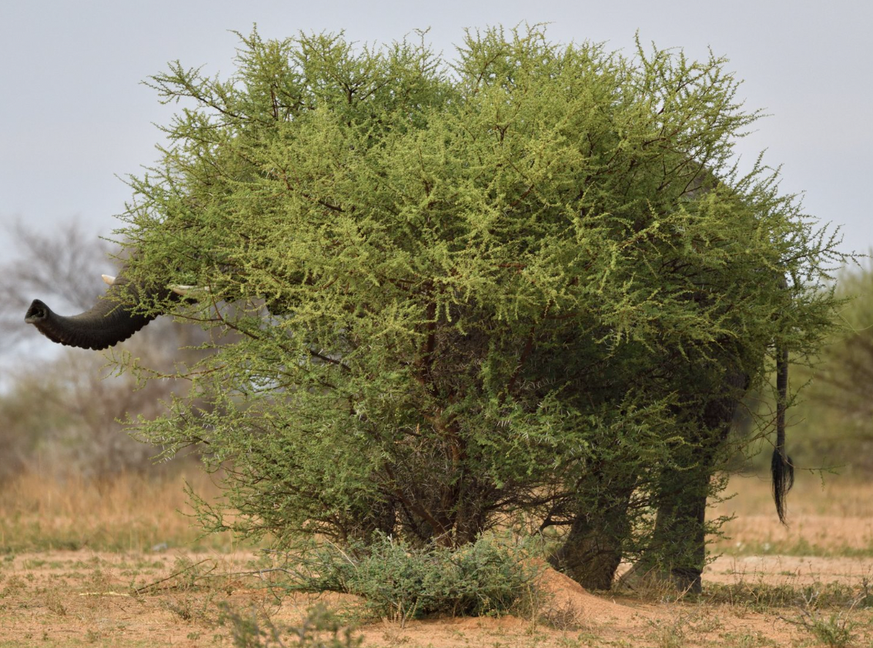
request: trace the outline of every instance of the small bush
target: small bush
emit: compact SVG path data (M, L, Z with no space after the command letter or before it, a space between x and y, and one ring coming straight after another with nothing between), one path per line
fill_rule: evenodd
M854 637L852 630L855 624L849 620L847 616L835 613L826 618L810 615L803 625L815 636L818 641L834 648L842 648L851 644Z
M362 638L352 636L352 629L343 625L337 616L323 605L319 604L308 611L307 617L297 626L279 627L268 619L260 620L256 614L245 615L233 610L226 610L226 621L231 629L233 645L239 648L268 648L273 646L280 647L291 645L309 648L356 648L362 644ZM295 638L293 643L286 642L285 638Z
M348 593L360 596L366 600L369 611L378 616L401 620L439 614L476 616L505 613L516 607L531 591L538 570L528 559L529 553L524 545L514 545L493 536L482 536L477 541L456 549L434 546L414 548L386 536L379 536L371 545L354 547L347 552L331 544L320 545L295 557L296 565L289 570L293 575L291 589L302 591L331 591Z

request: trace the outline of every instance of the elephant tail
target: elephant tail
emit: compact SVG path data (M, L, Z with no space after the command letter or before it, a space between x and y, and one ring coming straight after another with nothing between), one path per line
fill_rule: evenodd
M787 403L788 383L788 352L786 348L777 349L777 405L776 418L777 436L771 462L771 469L774 501L779 519L782 524L786 524L786 496L794 483L794 468L792 460L785 450L785 416Z

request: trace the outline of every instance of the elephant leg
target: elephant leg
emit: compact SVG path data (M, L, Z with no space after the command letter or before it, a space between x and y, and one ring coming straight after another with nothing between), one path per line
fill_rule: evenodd
M621 559L620 545L612 535L592 527L580 517L572 523L570 531L562 547L549 558L550 564L589 590L608 590L612 585L613 579Z
M658 508L650 547L630 572L623 577L622 582L629 584L642 579L651 584L663 583L679 592L700 593L702 588L701 576L705 561L705 515L710 471L693 469L687 471L673 470L664 476L664 489L661 494L661 502Z
M657 512L650 550L645 553L628 578L644 575L648 578L670 583L680 592L701 593L701 574L706 562L706 509L711 480L716 468L719 452L727 439L739 400L748 386L748 375L735 369L724 377L722 393L706 402L695 425L685 452L675 458L675 467L666 468L662 473L656 494Z
M615 574L623 555L623 546L630 532L627 510L631 492L613 494L609 503L602 507L595 507L599 514L595 517L586 512L578 511L573 520L564 543L549 559L550 564L589 590L607 590L611 588Z

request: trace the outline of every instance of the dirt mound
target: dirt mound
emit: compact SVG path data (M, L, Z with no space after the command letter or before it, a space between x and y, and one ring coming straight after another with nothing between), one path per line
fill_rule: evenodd
M544 570L538 579L537 586L550 599L544 602L544 607L559 612L563 611L568 615L574 612L583 625L604 623L633 625L650 616L643 605L629 605L629 601L618 601L608 595L595 595L585 590L581 585L565 575L549 567ZM543 615L549 620L548 609Z

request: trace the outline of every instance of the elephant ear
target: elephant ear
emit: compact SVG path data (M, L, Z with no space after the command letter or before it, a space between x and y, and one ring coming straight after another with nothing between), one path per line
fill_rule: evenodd
M136 311L141 297L146 298L154 297L163 298L172 297L173 293L165 289L157 290L148 290L129 285L123 276L123 272L114 280L107 293L89 310L74 316L62 316L55 313L41 300L34 300L26 312L25 322L34 325L39 331L53 342L68 346L97 350L105 349L129 338L162 313L146 314Z

